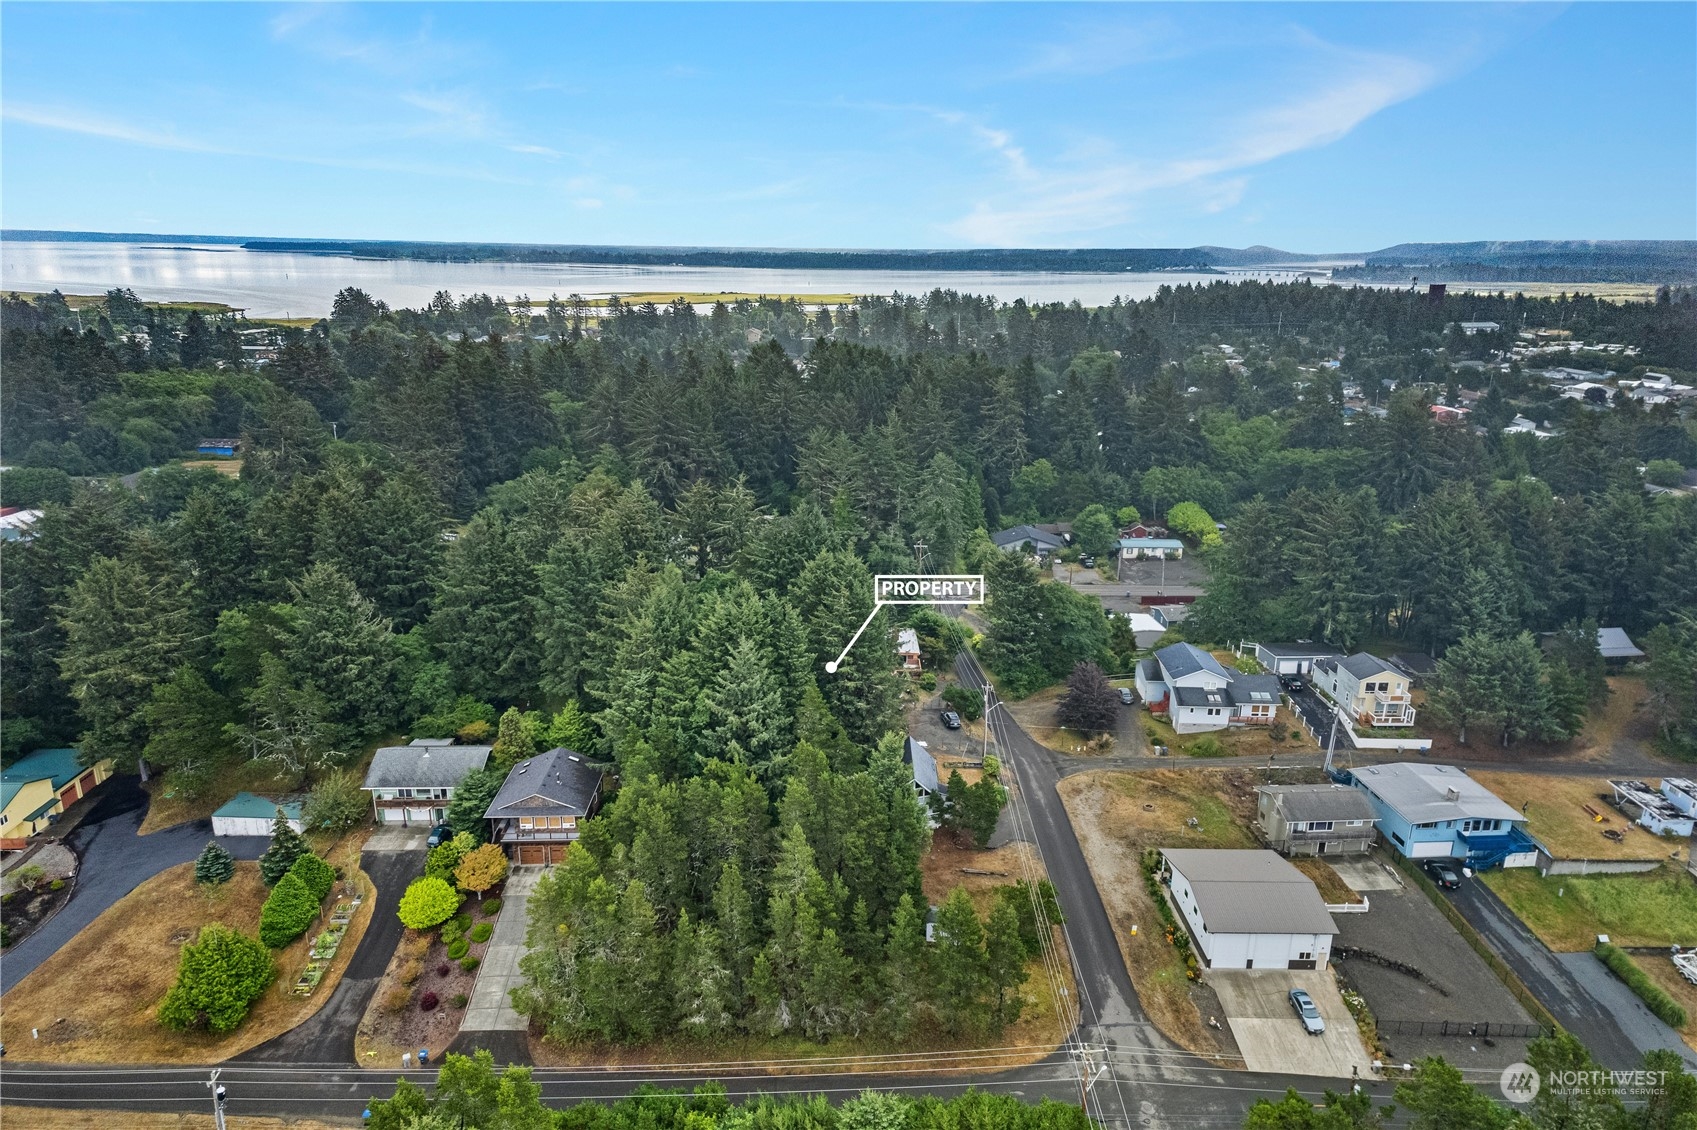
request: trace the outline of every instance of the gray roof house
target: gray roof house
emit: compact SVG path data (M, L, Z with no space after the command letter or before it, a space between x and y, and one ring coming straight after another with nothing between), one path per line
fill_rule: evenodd
M1067 539L1061 534L1048 532L1032 525L1020 525L996 532L990 537L994 545L1006 551L1028 550L1041 557L1057 552L1065 547Z
M1309 673L1315 661L1324 658L1336 658L1339 654L1337 649L1306 642L1292 643L1255 643L1243 645L1249 649L1259 663L1269 672L1276 675L1304 675Z
M603 772L578 753L561 747L516 763L483 816L491 822L492 841L502 845L516 864L546 864L561 862L570 843L580 836L580 822L590 815L598 803Z
M373 797L375 822L407 825L440 823L454 790L469 772L485 768L492 746L453 745L448 739L419 739L406 746L384 747L377 750L363 786Z
M904 761L910 763L915 790L923 797L939 793L942 787L940 783L936 763L926 744L917 741L910 736L906 738L904 746Z
M1206 967L1216 969L1325 969L1337 928L1315 885L1288 861L1270 850L1164 849L1170 897L1184 919Z
M1599 652L1606 661L1623 661L1641 659L1645 657L1645 652L1638 648L1623 629L1618 627L1601 627L1597 632Z
M1135 669L1134 680L1138 694L1152 712L1167 713L1177 733L1195 733L1246 725L1272 725L1282 699L1278 678L1273 675L1250 675L1224 667L1214 656L1190 643L1177 643L1158 650L1153 657L1140 662Z
M1264 785L1257 789L1257 823L1270 848L1286 855L1326 855L1366 853L1374 844L1377 814L1362 791L1335 783L1304 785Z

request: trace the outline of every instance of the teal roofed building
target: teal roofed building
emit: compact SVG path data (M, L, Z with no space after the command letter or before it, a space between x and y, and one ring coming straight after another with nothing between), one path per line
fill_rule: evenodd
M15 850L26 846L28 838L49 828L68 807L85 796L112 774L111 760L104 760L84 767L75 748L35 750L0 773L0 850Z
M300 800L275 801L243 790L212 814L213 833L222 836L270 836L278 809L282 809L290 824L296 832L304 831Z

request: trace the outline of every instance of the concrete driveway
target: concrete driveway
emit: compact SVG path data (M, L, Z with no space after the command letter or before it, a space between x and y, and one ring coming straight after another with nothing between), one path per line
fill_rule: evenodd
M517 866L512 869L502 891L502 908L483 958L461 1026L461 1033L492 1031L525 1031L529 1022L512 1007L511 991L523 984L524 976L518 966L526 951L525 941L528 928L528 897L544 868L537 866Z
M11 989L87 925L144 881L173 866L194 860L213 835L209 819L190 821L143 836L137 834L150 799L134 775L117 775L102 783L94 795L94 807L64 841L81 859L75 890L61 910L24 941L6 952L0 964L0 993ZM268 846L267 837L216 837L237 859L256 860Z
M1351 1078L1353 1068L1364 1078L1371 1078L1371 1060L1362 1044L1356 1024L1338 992L1332 974L1326 970L1210 970L1205 979L1217 994L1248 1071ZM1303 988L1313 998L1325 1022L1325 1031L1317 1036L1307 1034L1287 996L1295 988Z

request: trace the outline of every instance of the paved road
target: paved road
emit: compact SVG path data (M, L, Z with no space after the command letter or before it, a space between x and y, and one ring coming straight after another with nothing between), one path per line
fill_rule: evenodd
M136 776L118 775L106 780L96 793L93 809L65 840L81 859L75 890L62 909L40 929L6 953L0 963L0 993L9 990L102 913L144 881L173 866L194 860L213 836L209 819L191 821L143 836L137 834L149 799ZM257 859L269 843L265 837L218 837L237 859Z
M1633 1022L1625 1029L1614 1007L1616 998L1594 988L1595 978L1583 976L1585 969L1572 967L1548 949L1476 876L1463 879L1462 885L1448 896L1466 920L1478 931L1560 1023L1582 1041L1602 1065L1620 1070L1638 1065L1645 1049L1681 1045L1677 1036L1667 1029L1668 1043L1655 1039L1654 1030Z
M424 850L402 851L368 851L362 852L360 865L376 886L376 902L372 919L345 973L324 1006L303 1024L237 1056L233 1062L249 1063L351 1065L356 1062L354 1039L357 1027L401 938L403 927L397 915L398 902L408 883L422 872L426 854Z

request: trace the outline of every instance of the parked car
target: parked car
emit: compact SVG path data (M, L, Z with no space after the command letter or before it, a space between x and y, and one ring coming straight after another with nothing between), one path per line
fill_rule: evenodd
M439 846L453 837L454 833L451 827L445 823L434 826L427 839L427 847L434 848Z
M1459 887L1461 878L1458 872L1451 863L1439 861L1425 863L1425 869L1431 878L1440 888L1449 889L1455 889Z
M1305 689L1306 685L1300 677L1293 675L1284 675L1279 677L1281 688L1288 694L1300 693Z
M1118 692L1121 703L1128 706L1134 704L1134 695L1132 689L1121 687Z
M1082 567L1089 568L1094 568L1096 564L1096 558L1092 555L1082 555L1079 559L1079 563Z
M962 729L962 722L959 714L951 710L943 710L940 715L942 723L947 729L954 730Z
M1311 1035L1322 1035L1325 1030L1325 1023L1316 1005L1308 993L1301 989L1292 989L1289 993L1289 999L1307 1033Z

